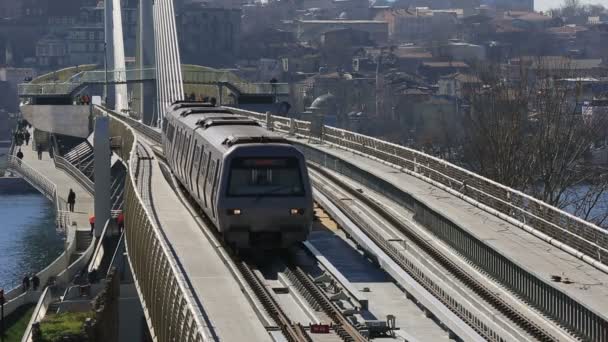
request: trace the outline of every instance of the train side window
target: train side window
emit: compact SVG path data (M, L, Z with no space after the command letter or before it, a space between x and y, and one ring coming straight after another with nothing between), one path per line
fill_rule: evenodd
M211 158L210 159L211 154L210 150L205 156L205 160L203 163L205 167L203 182L203 193L204 203L205 207L208 207L207 190L207 180L209 173L209 169Z
M186 185L189 186L190 184L190 178L188 172L188 162L190 158L191 152L191 141L192 136L190 135L186 135L186 140L185 151L183 155L181 166L183 171L183 175L186 182Z
M194 191L194 187L196 186L196 178L194 173L192 172L195 171L198 167L198 160L200 149L198 145L197 144L197 139L192 139L194 140L193 144L194 148L193 157L191 161L190 162L189 174L191 181L191 190Z
M212 214L214 218L216 215L215 203L215 199L217 188L216 190L217 184L217 180L219 173L219 160L215 160L214 164L213 185L211 193L211 198Z
M203 156L205 151L204 149L204 145L205 144L201 143L198 160L197 162L197 166L195 170L196 172L196 180L197 194L199 199L201 198L201 194L200 177L203 170Z
M182 150L182 146L184 142L184 134L182 130L180 129L177 133L177 143L175 146L175 155L173 159L173 164L177 170L177 175L181 175L178 162L182 154L181 152Z
M183 172L182 163L184 159L187 137L187 133L184 131L182 131L182 139L180 148L179 153L180 153L179 158L177 162L177 167L180 171L180 175L183 177L184 176Z
M172 154L172 159L174 167L176 167L177 163L177 158L179 155L179 149L181 142L181 131L178 127L177 132L177 137L174 146Z

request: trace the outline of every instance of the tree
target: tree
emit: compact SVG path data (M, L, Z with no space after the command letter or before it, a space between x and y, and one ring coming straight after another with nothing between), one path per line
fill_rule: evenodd
M585 157L593 143L606 134L608 120L604 117L597 117L586 120L576 108L581 101L581 83L572 81L576 76L569 60L564 58L550 59L540 57L532 60L521 60L519 68L511 73L496 66L479 66L477 70L483 85L469 97L472 110L465 117L465 157L470 168L498 182L523 191L552 205L568 209L581 217L603 223L606 219L596 215L595 209L608 195L608 178L588 163Z

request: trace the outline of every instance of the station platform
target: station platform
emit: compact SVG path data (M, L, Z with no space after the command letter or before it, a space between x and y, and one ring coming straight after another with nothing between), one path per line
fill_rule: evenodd
M56 168L53 160L47 151L42 152L42 159L38 160L38 152L33 150L34 141L30 141L29 145L24 144L20 147L15 148L15 155L20 148L24 156L22 160L24 164L28 165L44 176L56 186L59 197L66 203L70 188L76 193L76 200L74 212L69 213L69 222L71 226L73 222L76 222L78 230L90 231L89 217L94 214L94 199L92 195L67 173L60 169ZM33 131L29 130L32 137L33 137Z
M256 314L236 281L218 254L217 249L223 247L215 245L205 236L192 214L182 203L172 187L164 177L157 161L153 159L151 180L152 194L152 202L163 232L176 255L177 260L187 275L188 281L210 324L209 329L219 340L228 341L272 341L271 337Z
M574 256L493 215L478 208L465 201L422 180L375 160L326 144L310 144L310 146L355 165L361 169L389 182L450 220L522 268L556 288L605 319L608 319L608 275ZM572 283L554 282L551 276L558 276L569 279ZM294 139L299 143L307 143L301 139Z

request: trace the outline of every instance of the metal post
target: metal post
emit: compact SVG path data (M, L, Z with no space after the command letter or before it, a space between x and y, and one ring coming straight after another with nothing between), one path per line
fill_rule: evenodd
M104 41L104 72L105 76L104 89L104 105L106 105L107 107L108 87L108 67L107 48L107 41Z
M0 332L0 342L4 342L5 330L4 310L4 305L5 301L4 294L4 289L0 289L0 317L1 321Z

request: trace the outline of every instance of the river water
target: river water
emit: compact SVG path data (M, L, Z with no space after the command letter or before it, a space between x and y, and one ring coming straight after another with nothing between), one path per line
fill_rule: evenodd
M43 269L62 253L64 246L64 235L56 230L52 202L29 186L23 185L15 186L14 184L8 185L3 181L0 185L0 286L9 289L19 285L25 273L37 272Z

